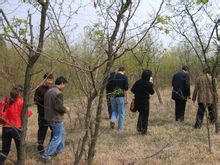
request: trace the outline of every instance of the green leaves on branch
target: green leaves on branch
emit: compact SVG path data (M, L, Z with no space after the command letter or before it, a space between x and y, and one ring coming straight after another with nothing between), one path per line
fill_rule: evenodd
M202 3L204 4L208 3L208 0L196 0L196 4L199 5Z
M9 34L12 33L12 30L19 36L23 38L26 38L26 36L28 32L27 27L28 29L28 21L23 19L16 18L12 18L10 24L11 25L3 26L3 31L4 31L3 35L6 37L11 35Z
M103 27L101 22L97 22L99 23L96 23L92 26L87 26L86 29L87 32L92 39L94 39L98 40L103 38L104 36Z
M114 98L119 95L123 95L124 94L124 90L120 88L117 89L113 91L115 92L113 92L108 94L107 97L110 98Z
M171 17L169 16L160 16L160 14L157 18L157 22L161 24L161 27L160 25L159 30L164 31L167 35L169 33L169 29L165 26L170 22L171 22Z

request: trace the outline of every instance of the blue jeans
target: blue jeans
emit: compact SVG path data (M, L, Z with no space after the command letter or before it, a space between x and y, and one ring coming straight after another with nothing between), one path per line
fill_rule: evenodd
M55 152L60 153L64 150L64 123L61 121L53 121L49 122L49 123L52 129L52 136L45 154L46 156L50 156L54 155Z
M114 123L118 120L117 119L119 115L118 126L118 131L123 131L124 127L125 111L125 102L124 97L114 97L116 98L111 98L111 105L112 111L111 122L115 122Z

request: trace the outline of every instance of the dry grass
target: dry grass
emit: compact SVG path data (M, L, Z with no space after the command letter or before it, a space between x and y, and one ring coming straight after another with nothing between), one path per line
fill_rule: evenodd
M138 165L147 164L156 165L160 164L164 165L175 164L181 165L208 164L220 164L220 136L215 134L214 126L211 126L212 151L210 154L208 150L207 130L205 126L198 130L194 130L193 126L195 118L197 105L193 104L191 100L188 102L185 116L185 120L182 124L174 121L174 104L170 97L170 91L164 91L161 93L163 100L163 105L160 105L155 94L151 99L151 104L149 122L148 133L145 137L137 133L136 130L137 113L133 113L128 110L126 112L125 127L125 131L119 134L114 130L109 130L109 122L107 118L107 110L105 109L103 113L103 118L101 126L101 131L96 150L96 154L94 160L94 165L103 165L101 164L110 165L133 164ZM58 165L68 165L73 164L74 157L74 153L77 147L78 139L82 136L83 130L79 125L75 109L71 114L71 120L66 116L65 122L66 134L66 147L64 153L55 157L47 164ZM41 161L37 153L36 138L37 140L37 114L35 110L33 117L29 119L27 142L27 159L26 164L46 164ZM14 144L13 143L9 158L16 159L16 154ZM47 143L49 138L50 134L48 133ZM82 160L81 164L85 164ZM207 122L205 118L204 123ZM11 164L8 161L7 164Z

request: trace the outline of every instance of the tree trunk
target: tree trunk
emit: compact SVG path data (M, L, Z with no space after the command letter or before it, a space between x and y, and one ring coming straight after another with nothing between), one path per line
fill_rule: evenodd
M102 108L104 95L104 84L100 92L99 100L97 110L96 116L95 131L93 135L92 134L91 142L89 147L88 156L88 165L92 165L93 160L95 153L95 149L98 138L98 135L100 131L101 117Z
M91 121L92 107L92 103L95 98L98 95L96 94L91 94L93 95L89 96L88 101L87 110L85 118L85 129L86 131L81 144L79 142L78 146L77 153L76 151L74 165L78 165L80 160L81 160L84 150L85 152L85 148L89 135L89 129Z
M207 132L208 141L209 149L210 154L211 152L211 141L210 130L209 123L209 119L208 112L209 114L207 105L205 105L206 110L205 111L206 118L207 122L206 124Z
M24 84L24 90L23 94L24 100L24 105L22 111L22 129L21 133L20 150L19 149L20 155L18 159L18 165L23 165L25 164L26 146L26 136L27 132L28 114L28 109L30 94L30 88L32 73L34 65L37 61L41 54L43 48L45 29L46 19L46 15L49 3L49 0L44 1L38 0L42 7L41 12L40 32L38 43L38 46L36 51L33 50L33 45L28 45L29 55L28 63L26 67L26 70Z
M18 165L23 165L25 161L26 147L26 139L25 141L27 131L28 115L28 107L30 92L30 85L32 73L33 67L33 65L27 65L25 76L24 89L23 96L24 94L24 105L22 111L22 130L21 134L20 149L20 156L18 160Z
M218 100L217 82L213 81L216 83L212 86L214 86L214 95L215 93L214 97L215 95L214 102L214 106L216 119L215 126L215 132L218 133L220 129L220 119L219 112L218 112L220 108L220 102ZM217 57L217 61L218 59L217 63L216 70L219 70L220 66L220 46L218 46ZM220 80L220 76L218 72L217 79L218 82Z
M161 105L162 104L163 104L162 98L161 97L160 92L157 87L157 85L155 85L154 88L156 92L158 99Z

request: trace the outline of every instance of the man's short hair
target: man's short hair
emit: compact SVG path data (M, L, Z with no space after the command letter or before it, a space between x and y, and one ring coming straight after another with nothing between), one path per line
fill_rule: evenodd
M118 71L122 71L121 72L125 71L125 67L121 66L122 67L119 67Z
M187 65L183 65L182 68L182 70L186 71L190 70L189 69Z
M52 73L47 72L43 77L45 79L53 79L54 78Z
M63 83L64 84L69 82L62 76L58 77L55 81L55 85L59 85Z

